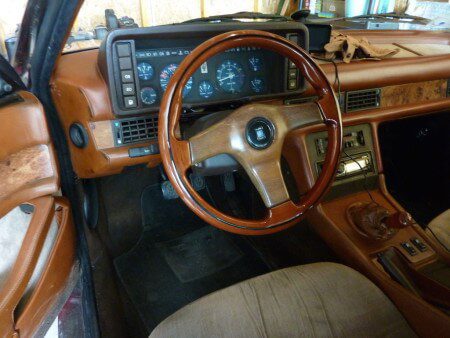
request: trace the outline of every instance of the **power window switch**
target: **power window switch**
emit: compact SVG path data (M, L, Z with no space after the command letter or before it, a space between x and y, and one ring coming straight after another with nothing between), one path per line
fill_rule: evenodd
M415 249L409 242L403 242L400 244L405 251L411 256L413 256L417 255L418 252Z
M125 108L133 108L137 107L136 97L134 96L126 96L128 97L124 97L124 100Z
M427 247L419 238L415 237L410 239L411 243L420 251L423 252L427 250Z

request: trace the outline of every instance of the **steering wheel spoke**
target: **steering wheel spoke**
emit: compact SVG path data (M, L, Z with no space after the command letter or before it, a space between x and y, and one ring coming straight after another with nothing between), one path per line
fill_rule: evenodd
M243 165L243 166L255 187L258 191L266 207L271 208L289 200L289 194L285 183L283 177L279 160L273 160L269 155L266 159L260 158L257 163L252 163L247 160Z
M228 123L227 118L224 120L216 123L208 128L193 136L188 140L190 147L191 160L194 165L216 155L227 153L232 153L232 145L229 137L231 132L230 124Z

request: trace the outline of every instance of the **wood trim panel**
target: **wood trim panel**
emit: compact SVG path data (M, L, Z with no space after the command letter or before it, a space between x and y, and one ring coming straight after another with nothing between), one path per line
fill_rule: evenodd
M89 125L96 147L101 150L115 147L114 141L113 132L111 121L107 120L109 121L90 122Z
M0 181L0 201L4 199L28 185L33 185L45 179L55 177L55 172L52 163L50 151L48 145L36 145L38 146L29 147L11 155L2 161L0 163L0 177L3 177Z
M435 80L433 81L428 81L392 86L383 87L381 90L381 99L380 106L381 108L404 105L407 104L422 103L433 100L442 99L446 97L446 90L447 80Z

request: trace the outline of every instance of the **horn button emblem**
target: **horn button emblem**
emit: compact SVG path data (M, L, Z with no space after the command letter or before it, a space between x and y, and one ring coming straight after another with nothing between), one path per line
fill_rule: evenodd
M245 135L248 143L254 148L260 150L268 148L272 143L274 139L275 127L273 123L267 119L262 117L258 117L249 121L246 128Z

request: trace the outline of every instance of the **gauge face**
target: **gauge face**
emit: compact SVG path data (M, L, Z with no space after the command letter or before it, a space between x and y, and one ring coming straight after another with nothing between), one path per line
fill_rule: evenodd
M260 58L258 57L253 56L251 57L250 57L248 61L249 61L250 68L251 70L256 72L261 70L262 68L262 62Z
M141 89L140 94L142 102L147 105L151 105L155 103L157 98L157 94L154 88L150 87L145 87Z
M254 77L250 82L251 87L254 92L256 93L260 93L264 91L265 89L265 85L264 80L258 77Z
M201 97L206 99L212 96L214 92L214 88L211 82L206 80L201 82L200 83L198 89L199 90L199 94Z
M175 72L178 66L178 64L169 64L161 71L160 76L160 84L163 90L164 91L165 91L168 85L171 78ZM190 77L185 86L183 90L183 98L191 91L192 87L193 81L192 77Z
M138 73L138 77L142 80L149 80L153 77L154 71L153 67L148 63L146 62L141 62L137 64Z
M242 89L244 83L245 77L243 70L240 65L236 62L231 60L227 60L220 64L217 70L216 77L220 87L227 93L239 93Z

